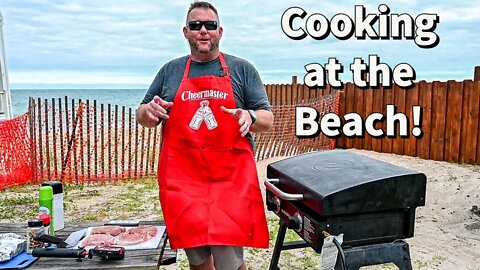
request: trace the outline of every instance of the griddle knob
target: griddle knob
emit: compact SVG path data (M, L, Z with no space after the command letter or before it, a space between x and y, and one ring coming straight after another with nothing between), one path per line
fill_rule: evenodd
M287 226L288 228L296 231L300 231L302 228L302 219L301 217L298 213L294 215L289 217L289 218Z
M267 201L267 210L272 211L278 214L280 211L280 204L281 204L280 200L276 197L275 197L270 200Z

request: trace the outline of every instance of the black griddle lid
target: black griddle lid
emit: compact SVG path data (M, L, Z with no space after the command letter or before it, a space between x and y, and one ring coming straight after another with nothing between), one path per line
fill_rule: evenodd
M304 194L307 200L306 204L310 204L319 211L324 212L326 207L339 207L340 203L345 204L346 200L364 201L370 198L375 199L371 202L379 207L369 205L367 210L365 203L354 206L350 205L343 212L376 210L395 207L406 207L424 205L426 182L425 175L411 170L345 150L330 150L310 153L282 160L268 165L267 170L267 177L271 179L276 178L280 180L280 188L285 192L297 194ZM310 202L316 200L320 202Z

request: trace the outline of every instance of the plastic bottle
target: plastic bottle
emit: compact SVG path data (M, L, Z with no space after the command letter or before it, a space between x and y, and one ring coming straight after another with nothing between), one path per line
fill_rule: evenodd
M52 208L53 208L53 188L50 186L42 186L41 188L40 186L39 199L39 214L49 214L52 219L54 219ZM50 228L51 235L54 235L53 223L51 221Z
M59 181L48 181L42 183L42 186L51 186L53 190L53 199L52 208L53 212L51 215L51 222L53 225L53 230L50 231L56 231L60 230L64 228L64 222L63 199L63 184Z

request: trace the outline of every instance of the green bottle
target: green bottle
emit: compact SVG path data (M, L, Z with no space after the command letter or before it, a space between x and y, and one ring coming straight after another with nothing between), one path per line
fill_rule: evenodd
M53 220L56 217L53 217L53 188L50 186L42 186L41 188L40 186L39 201L39 214L49 214ZM51 221L50 226L51 235L54 235L53 222L52 223Z

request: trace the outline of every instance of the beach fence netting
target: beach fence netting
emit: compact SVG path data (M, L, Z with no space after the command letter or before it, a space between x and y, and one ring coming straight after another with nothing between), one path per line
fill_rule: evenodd
M314 108L318 112L320 117L328 113L333 113L338 114L339 110L339 104L340 98L339 91L333 91L329 94L298 102L294 104L277 104L272 106L272 111L274 115L274 122L273 126L269 132L254 134L254 139L256 147L255 157L257 161L273 157L286 156L292 156L314 151L323 150L334 149L336 140L328 137L321 133L317 136L310 138L300 138L295 135L295 127L296 123L295 118L297 106L306 106Z
M28 114L24 114L20 116L9 120L0 121L0 191L4 188L21 185L32 179L33 175L31 164L31 160L30 145L31 141L28 131Z
M76 183L118 181L137 179L143 179L150 176L156 175L161 136L161 127L151 129L140 126L135 119L135 111L124 106L99 103L95 100L76 100L65 97L51 100L31 99L29 113L31 117L31 130L34 147L32 151L34 163L34 181L57 180L68 183Z
M161 149L161 127L153 128L144 128L135 121L135 111L124 106L99 103L95 100L76 100L65 97L49 99L30 98L28 113L15 119L1 122L0 129L1 142L0 149L0 189L29 182L36 183L51 180L57 180L67 183L75 183L79 184L117 182L152 177L157 175L159 153ZM295 106L307 106L315 108L322 115L330 112L338 113L339 93L333 90L330 94L292 104L275 104L272 108L275 119L272 129L267 133L254 134L256 149L255 157L257 161L278 156L290 156L318 150L334 149L335 139L328 138L321 134L313 138L301 139L295 136Z

